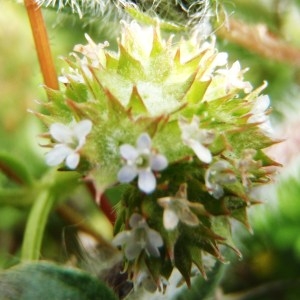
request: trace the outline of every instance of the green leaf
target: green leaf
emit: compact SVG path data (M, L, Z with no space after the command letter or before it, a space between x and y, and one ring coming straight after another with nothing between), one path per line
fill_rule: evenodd
M188 246L184 241L185 240L178 239L178 240L175 245L174 250L175 265L180 272L184 278L188 286L192 285L191 284L190 280L192 263L192 259L189 251Z
M113 300L117 299L113 292L100 281L86 273L76 269L63 267L47 262L40 262L38 263L22 264L7 270L0 274L0 289L1 299L12 300L54 300L64 300L68 299L77 300Z

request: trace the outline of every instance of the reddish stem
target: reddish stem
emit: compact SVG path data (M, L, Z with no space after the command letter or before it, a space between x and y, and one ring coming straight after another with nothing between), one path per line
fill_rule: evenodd
M59 88L55 67L53 61L49 44L49 41L44 21L41 10L35 0L24 0L25 5L29 19L34 40L40 66L44 80L45 85L51 89L58 90Z
M89 182L86 183L86 185L93 198L94 198L96 203L99 203L101 209L107 218L111 223L113 226L116 220L116 214L112 206L106 196L103 194L99 196L93 183L89 181ZM97 197L100 197L98 200Z

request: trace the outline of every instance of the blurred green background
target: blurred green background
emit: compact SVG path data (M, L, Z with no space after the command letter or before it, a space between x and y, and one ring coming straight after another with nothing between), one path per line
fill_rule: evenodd
M238 224L234 227L238 234L236 241L244 256L241 261L232 256L232 263L226 266L225 274L215 295L219 299L300 299L300 184L298 154L300 130L294 127L293 157L288 157L291 152L282 150L283 159L294 167L284 166L272 185L257 193L264 204L251 208L250 221L254 232L252 235ZM42 86L42 81L26 11L22 4L8 0L1 0L0 7L0 162L15 156L18 163L16 170L22 170L34 181L38 181L47 170L43 160L43 154L38 136L44 129L36 117L27 110L39 110L36 101L46 101L46 96ZM270 57L265 57L219 37L217 41L220 51L227 51L231 62L239 60L242 66L251 68L244 77L258 87L265 79L269 84L264 93L270 94L273 111L271 118L279 136L282 129L290 122L299 120L300 82L300 67L295 64L283 61L279 62ZM239 0L231 1L218 1L225 6L229 17L240 19L247 25L260 23L266 25L272 33L293 47L300 49L300 0ZM24 228L30 205L21 202L22 193L30 188L0 173L0 267L5 268L17 262ZM101 22L101 18L94 17L91 23L66 14L57 14L54 9L43 10L57 71L63 67L63 63L58 56L66 56L77 43L85 43L84 33L88 32L91 37L100 42L108 39L114 47L115 32ZM42 258L65 262L71 257L63 245L66 243L66 233L72 230L70 219L57 210L51 214L43 247ZM88 194L84 187L80 186L71 191L68 199L93 230L108 239L111 235L111 226L92 202L87 200ZM28 203L34 200L34 194L26 193Z

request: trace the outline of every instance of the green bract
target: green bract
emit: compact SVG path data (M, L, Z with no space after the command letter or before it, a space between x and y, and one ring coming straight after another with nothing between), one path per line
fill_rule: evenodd
M127 270L136 278L141 270L159 287L162 276L168 279L173 268L177 267L189 285L193 263L205 275L202 259L207 253L223 261L219 246L227 245L239 254L232 241L230 218L236 219L248 227L246 208L257 201L250 197L251 188L267 183L275 163L261 150L275 143L270 134L268 124L268 97L260 94L266 84L253 91L250 83L243 80L243 71L238 61L228 67L226 53L217 53L213 38L209 41L201 41L194 36L188 40L162 39L159 25L152 27L143 27L134 22L123 25L118 52L110 51L107 44L96 44L88 37L88 46L77 45L71 57L66 60L70 68L59 78L63 85L62 91L48 91L52 100L45 105L50 114L40 116L48 126L54 123L68 124L85 120L92 121L92 129L84 139L85 143L78 151L80 160L77 170L84 176L93 181L100 192L118 183L118 174L121 169L125 172L126 191L117 207L118 218L115 227L115 234L122 234L122 249L134 248L130 243L139 242L138 226L129 226L132 215L138 215L140 222L150 227L149 232L155 232L157 240L161 235L163 246L156 244L160 257L153 256L139 244L140 251L137 256L124 256ZM155 175L154 190L145 188L150 193L144 193L137 184L137 180ZM146 243L150 247L154 237L149 236ZM160 166L155 165L154 159L162 161ZM141 146L143 137L148 146ZM124 238L124 231L133 238ZM64 148L69 144L63 141Z

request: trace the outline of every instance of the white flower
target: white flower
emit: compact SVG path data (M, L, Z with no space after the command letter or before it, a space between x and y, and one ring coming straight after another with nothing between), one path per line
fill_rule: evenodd
M235 61L230 69L220 69L215 72L222 75L225 77L225 87L226 91L230 91L232 88L236 88L244 90L245 93L249 93L252 89L252 85L247 81L248 82L243 81L243 75L247 70L248 69L242 70L241 71L241 67L239 61Z
M132 229L118 233L115 237L112 242L116 246L120 246L124 247L125 255L128 260L133 260L137 258L144 249L146 253L149 256L159 257L160 255L159 248L163 246L163 241L161 235L156 231L150 228L149 227L145 220L140 214L135 213L130 217L129 224Z
M207 145L213 142L214 138L214 133L210 130L200 129L199 127L200 119L196 116L194 116L190 124L185 120L183 118L179 119L179 126L181 130L182 134L181 136L183 143L192 149L200 160L206 163L210 163L212 160L212 155L209 149L203 145Z
M142 133L139 137L136 144L136 148L131 145L127 144L123 144L120 148L120 152L122 157L126 160L126 164L122 167L118 174L118 178L120 182L125 183L131 182L138 175L138 188L146 193L150 193L155 190L156 184L156 178L152 171L160 171L166 168L168 164L168 162L165 156L160 154L154 153L151 148L151 139L147 133Z
M256 123L260 124L258 125L265 133L269 134L273 133L273 130L270 121L268 114L267 116L267 111L270 105L270 99L268 95L260 95L256 100L250 112L251 116L249 117L247 122L250 123Z
M81 53L84 57L88 58L91 62L93 67L98 68L100 65L105 66L106 64L106 58L103 49L110 45L109 44L108 42L107 42L96 44L91 38L88 34L85 34L85 37L88 42L88 44L87 45L83 45L79 44L74 46L74 51Z
M87 136L91 130L92 126L92 122L89 120L83 120L77 123L72 123L68 126L60 123L55 123L50 126L50 134L53 139L57 142L53 149L46 154L46 163L50 166L55 166L61 164L65 159L66 166L70 169L74 169L78 166L80 158L79 152L85 143Z
M201 78L201 81L206 81L210 80L212 76L212 72L215 71L216 67L220 67L226 65L227 63L228 55L226 52L222 52L215 54L211 54L209 51L206 58L207 62L206 63L206 70L203 74ZM212 47L211 52L215 49L215 45L213 43L213 49Z
M207 170L205 174L205 183L208 191L213 197L217 199L221 198L224 194L224 191L222 185L232 183L236 181L235 173L231 170L229 162L225 160L219 160L211 165Z
M202 204L188 201L187 198L187 184L181 184L179 189L175 196L171 197L167 197L159 198L158 201L159 205L164 208L163 218L163 222L164 226L167 230L171 230L175 229L179 221L187 225L192 226L196 226L199 224L199 220L196 214L191 211L190 208L191 207L197 210L202 214L205 214L205 210Z

